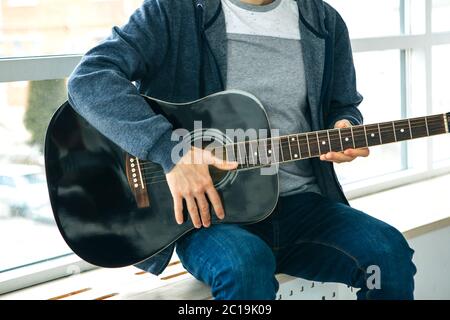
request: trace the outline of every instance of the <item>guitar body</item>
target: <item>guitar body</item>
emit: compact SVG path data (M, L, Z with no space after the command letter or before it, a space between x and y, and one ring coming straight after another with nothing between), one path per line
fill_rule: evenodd
M160 166L156 164L133 157L103 135L73 110L67 101L57 111L50 122L46 138L45 153L47 181L53 212L60 232L71 249L80 257L90 263L104 267L121 267L138 263L158 253L194 228L185 209L186 222L179 226L175 221L172 197ZM240 91L224 91L191 103L174 104L144 97L154 111L163 115L177 128L184 128L191 132L195 129L193 121L202 121L203 129L214 128L214 132L223 138L227 129L270 129L266 113L258 101L250 95ZM213 180L222 199L226 215L224 221L219 221L211 207L213 224L224 223L255 223L264 219L273 211L278 199L278 175L261 175L260 170L240 170L231 172L212 172Z

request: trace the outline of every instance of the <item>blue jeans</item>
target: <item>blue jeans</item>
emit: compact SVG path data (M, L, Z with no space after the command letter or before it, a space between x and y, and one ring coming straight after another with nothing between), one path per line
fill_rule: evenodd
M274 274L282 273L305 279L322 282L340 282L360 289L357 293L358 299L413 299L415 266L412 262L413 251L408 245L402 234L393 227L362 212L340 203L334 202L315 193L305 193L286 197L280 197L276 210L265 220L255 224L243 226L229 224L215 225L190 232L177 242L177 253L183 265L192 275L210 286L214 299L274 299L279 286Z

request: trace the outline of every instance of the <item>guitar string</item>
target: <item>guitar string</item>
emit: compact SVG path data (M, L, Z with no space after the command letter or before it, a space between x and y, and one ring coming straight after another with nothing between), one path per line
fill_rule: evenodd
M286 139L284 142L280 137L274 138L272 138L272 142L274 140L279 140L281 141L275 144L280 146L282 147L278 150L282 151L278 154L285 156L282 150L281 149L286 146L291 145L292 148L297 148L298 150L298 146L292 145L292 140L288 140L287 136L285 136L286 138L282 137ZM163 170L154 170L152 171L151 169L157 168L161 167L159 165L152 163L149 164L144 162L141 166L140 169L145 172L156 173L163 172ZM308 143L304 143L297 139L296 142L300 145L300 149L308 147ZM368 134L362 133L360 134L354 134L353 137L356 138L364 137L368 136ZM328 149L331 142L331 141L342 140L342 139L337 138L339 139L330 139L329 138L330 144L328 144L323 145L327 147ZM302 157L300 158L296 158L292 159L292 158L291 154L287 156L293 160L296 160L304 159L306 159ZM217 150L215 149L220 149L224 150L224 146L213 149ZM255 164L253 163L248 163L250 162L246 160L245 165L250 164ZM250 154L245 158L250 160L250 159ZM418 126L411 126L411 128L416 128L420 126ZM397 141L397 142L406 141L404 140L399 140L401 141ZM357 147L359 148L363 148L366 146L361 146L363 147ZM405 140L411 140L411 138L409 138ZM319 145L319 141L317 141L317 144ZM317 135L313 133L314 136L316 136ZM315 141L317 137L314 137ZM309 143L309 146L311 146L311 143ZM301 150L299 150L299 153L301 153ZM321 154L325 154L326 152L325 153L321 153ZM254 157L252 156L251 156L252 159ZM328 140L328 137L327 139L324 141ZM407 130L406 133L408 133ZM268 141L268 139L265 140ZM261 155L261 153L258 154ZM350 135L349 138L351 137ZM352 139L355 140L357 139Z
M165 174L159 174L164 172L162 171L164 170L148 171L149 169L148 167L140 170L144 171L143 176L147 179L154 179L149 183L145 183L147 184L158 183L166 180L165 178ZM247 170L261 168L269 165L267 163L263 163L259 166L257 161L257 163L249 163L245 162L245 164L241 164L242 168L232 169L235 170ZM295 161L300 160L317 157L319 157L321 154L317 155L313 155L309 157L294 158L290 157L290 160L284 161L274 162L270 162L271 165L276 164L281 164L287 162ZM157 165L153 164L154 167L160 167ZM164 178L161 180L157 181L158 178ZM247 167L242 167L245 165L247 165ZM290 142L286 141L285 144ZM410 139L405 139L408 140L412 140ZM269 160L268 158L265 160ZM404 141L406 140L401 140Z
M238 148L244 144L250 145L250 143L255 142L260 143L264 141L266 142L276 140L282 141L278 144L290 142L288 141L283 142L282 139L288 139L294 136L299 136L303 135L305 137L310 135L314 135L316 140L318 134L338 133L337 132L341 131L341 135L343 129L348 130L351 132L350 127L347 128L338 128L326 130L315 131L306 133L302 133L280 136L281 137L266 138L256 139L258 140L242 141L225 145L225 148L233 146L233 148L238 145ZM348 137L358 137L367 136L365 132L366 132L368 126L388 125L391 126L395 123L393 122L382 122L384 123L353 126L353 130L363 130L365 126L364 134L363 132L351 135ZM443 113L438 115L429 116L427 117L432 118L427 121L427 125L439 123L439 122L443 121L442 117ZM426 127L426 125L420 124L415 125L411 124L411 128ZM411 118L410 121L423 121L425 118ZM146 163L143 163L140 167L145 168ZM302 143L301 146L307 146L308 144ZM213 149L219 149L224 147L222 146ZM397 120L400 121L408 121L408 119L404 120ZM404 129L408 129L409 125L404 128ZM334 130L336 132L329 132ZM395 134L393 130L394 137ZM149 165L152 166L152 164Z
M316 155L310 157L298 159L294 159L286 161L278 162L273 162L269 164L256 165L251 167L244 167L231 170L227 170L230 171L237 171L250 170L262 168L277 164L282 164L288 162L313 158L317 158L321 155ZM145 185L148 186L153 184L160 183L166 181L165 175L153 176L144 175L145 180L146 179L152 179L148 182L146 181ZM162 172L162 169L161 171L158 172Z
M295 145L296 143L292 144L292 140L287 140L287 137L285 141L284 141L278 138L273 138L273 140L279 140L279 142L275 144L280 146L280 151L282 152L278 153L284 157L285 153L282 149L290 145L292 149L293 148L298 148L299 147ZM145 172L152 171L151 174L152 173L162 172L162 170L157 171L151 170L160 166L154 163L148 164L144 162L141 166L141 170ZM245 150L245 160L249 159L247 160L249 161L245 161L245 165L250 164L255 164L255 163L250 163L252 159L254 161L254 155L250 156L250 154L247 155L247 150ZM296 140L297 143L297 144L301 146L299 150L298 150L300 154L302 154L301 149L306 147L311 146L311 143L304 143ZM353 137L354 138L351 144L358 138L359 138L363 136L365 137L369 135L367 134L354 134ZM340 139L329 139L329 144L323 144L328 150L332 141L336 142L336 140L342 140ZM399 142L407 140L411 140L415 138L407 138L409 139L392 141L393 142ZM291 158L293 161L292 152L289 153L286 158ZM317 140L317 136L313 138L317 141L314 144L320 145L319 140ZM224 150L223 146L218 148L214 148L214 150L220 149ZM294 158L294 160L299 160L304 158L302 157L298 158ZM320 152L320 154L324 154L330 151L325 151L327 152ZM364 148L367 146L359 146L361 147L356 147L359 148ZM267 160L271 157L270 156L266 156ZM236 150L238 154L239 154L239 150ZM261 153L259 153L260 159L261 157ZM258 157L258 154L255 154L256 157ZM238 158L241 158L242 161L242 156ZM404 133L408 133L407 131ZM328 140L328 139L324 140L324 141ZM244 152L241 148L242 152ZM343 151L339 151L337 152L341 152ZM316 148L315 145L314 148ZM317 149L319 149L318 146ZM382 138L380 141L381 142ZM226 154L226 149L225 152ZM317 150L320 151L322 150Z
M412 121L423 121L427 119L426 124L411 125L411 127L425 127L430 124L430 120L434 124L443 121L444 123L443 116L448 116L444 114L431 115L431 116L411 118L407 119L397 120L389 122L383 122L364 125L358 125L350 127L344 128L339 128L327 129L309 132L305 133L301 133L286 135L270 138L262 138L254 140L245 141L241 141L230 144L228 146L254 142L264 141L268 141L270 139L275 139L288 138L297 135L297 136L302 135L313 134L313 135L325 133L332 131L350 130L350 128L357 129L362 129L369 126L379 126L386 125L393 126L396 122L407 121L411 122ZM408 125L406 128L410 127Z

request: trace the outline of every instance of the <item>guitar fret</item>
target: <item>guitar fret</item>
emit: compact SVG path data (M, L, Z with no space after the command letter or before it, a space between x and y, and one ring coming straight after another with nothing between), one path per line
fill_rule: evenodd
M358 125L360 126L356 126L352 127L353 136L354 140L353 139L354 147L356 148L360 148L367 147L368 145L366 133L365 128L364 126Z
M255 155L255 165L258 166L261 164L260 157L261 156L259 150L259 143L257 139L253 144L252 149Z
M366 126L363 126L364 130L364 134L366 143L366 146L369 146L367 135L367 133Z
M383 145L385 143L391 143L396 141L395 138L395 130L393 130L393 123L389 122L379 123L380 130L380 134L382 141Z
M355 147L354 144L351 127L349 128L341 128L340 130L342 139L343 149L344 150Z
M320 155L320 148L317 137L317 133L307 133L307 137L308 137L311 156L316 156Z
M322 154L321 150L320 141L318 133L318 131L316 131L316 136L318 147L319 154Z
M427 118L427 120L430 136L439 134L446 133L445 123L443 118L442 115L434 115L432 116L425 117Z
M355 146L355 142L353 130L353 127L350 127L351 134L352 138L353 146L354 150L356 147Z
M366 131L366 135L368 142L367 146L372 146L381 144L381 137L379 133L379 128L377 124L373 125L366 125L365 127Z
M249 152L251 155L251 162L252 160L251 164L253 165L257 165L257 159L258 155L257 151L255 155L255 151L254 153L252 146L252 142L248 142L249 146ZM256 156L256 160L255 162L255 158Z
M280 160L281 158L280 162L284 162L285 161L284 152L285 148L284 150L282 139L280 138L278 138L279 151L280 157L281 155Z
M241 168L243 167L241 155L239 149L239 145L240 144L236 143L234 145L234 151L235 149L234 153L236 156L236 160L238 163L238 169L239 167Z
M238 169L245 169L273 163L280 163L315 157L325 154L331 151L340 152L350 148L355 149L396 142L440 134L448 133L448 126L450 122L450 113L421 117L365 125L359 125L350 127L316 131L299 134L294 134L273 138L252 140L227 144L212 150L213 155L219 158L239 162Z
M402 141L411 139L411 134L409 122L408 120L399 120L394 122L394 127L396 134L396 141Z
M308 134L305 135L306 137L307 144L308 148L308 152L310 158L312 156L311 151L310 145L309 141Z
M245 147L245 142L239 142L238 145L238 153L240 162L242 165L243 166L249 167L246 154ZM244 151L242 150L243 148L244 150Z
M270 145L268 148L266 145L266 148L265 153L271 156L268 158L270 159L270 163L278 163L281 161L280 158L280 147L281 147L278 140L276 141L273 140L276 138L272 137L266 141L271 144Z
M290 143L290 138L288 135L287 139L290 156L291 161L293 158L292 151Z
M254 157L252 148L250 142L247 142L248 146L249 154L252 156L250 157L249 155L249 164L254 164Z
M226 144L212 150L213 155L219 158L239 162L238 169L247 169L261 164L280 163L319 156L332 151L339 152L351 148L355 149L396 142L440 134L448 132L448 121L450 121L450 113L416 118L412 118L368 125L362 125L310 132L302 134L294 134L273 138L237 142L232 144Z
M408 119L408 123L410 134L410 139L413 139L411 125L410 119Z
M302 156L302 158L307 158L311 157L308 140L306 134L300 134L297 136L300 150L300 152Z
M344 151L343 142L342 144L342 139L341 130L339 129L337 129L339 133L339 138L341 146L341 151Z
M264 160L265 160L264 164L267 165L278 161L277 156L273 149L277 147L273 145L272 137L268 137L270 138L265 139L260 150L259 151L260 155L264 155Z
M410 119L411 127L411 133L413 138L418 138L425 137L429 136L425 119L424 117L419 117L421 118L414 118Z
M428 126L427 117L424 117L426 128L427 136L430 136L429 130Z
M380 123L379 125L379 123L377 124L378 128L378 132L380 140L380 144L384 143L383 142L381 135Z
M242 144L242 148L244 152L244 160L246 163L247 168L250 167L249 155L249 151L247 149L248 146L246 142L244 141Z
M329 137L328 130L326 131L321 131L317 132L318 139L320 147L320 150L321 154L325 154L331 151L330 145L330 141Z
M303 158L303 155L300 147L299 136L300 135L296 135L298 149L299 151L299 157L302 158Z
M293 157L291 153L291 155L293 159L298 159L302 156L300 156L300 151L298 145L298 140L296 136L290 136L289 138L289 142L291 150L292 153L293 151Z
M391 122L393 130L395 142L397 142L398 141L396 131L394 122Z
M252 166L250 158L252 154L251 153L250 149L250 145L248 141L243 142L244 146L245 155L247 163L247 167L251 167Z
M278 143L273 144L273 137L270 137L267 141L266 148L265 146L264 152L267 158L268 159L267 164L277 163L280 161L279 156L279 149L280 147Z
M237 161L239 165L241 165L241 161L239 157L241 155L238 152L238 145L236 142L233 146L233 153L236 160L236 163Z
M327 134L328 141L329 147L330 152L332 149L331 145L331 141L330 137L329 130L326 130Z
M341 138L340 135L340 130L338 129L333 129L327 131L330 138L329 140L330 142L330 150L333 151L338 152L343 151Z
M269 162L269 156L268 158L269 151L267 147L267 141L269 141L265 139L261 139L257 145L257 149L259 157L259 163L263 165L267 165Z
M287 147L285 140L287 139L284 137L278 137L279 143L280 148L281 162L289 161L289 154L288 145Z

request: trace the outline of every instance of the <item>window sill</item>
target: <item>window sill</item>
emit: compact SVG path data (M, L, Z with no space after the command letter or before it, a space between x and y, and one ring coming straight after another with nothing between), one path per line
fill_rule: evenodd
M0 274L0 294L2 294L16 290L33 286L47 281L65 277L72 274L76 274L96 268L96 267L84 261L80 260L80 258L73 254L65 257L28 266Z

